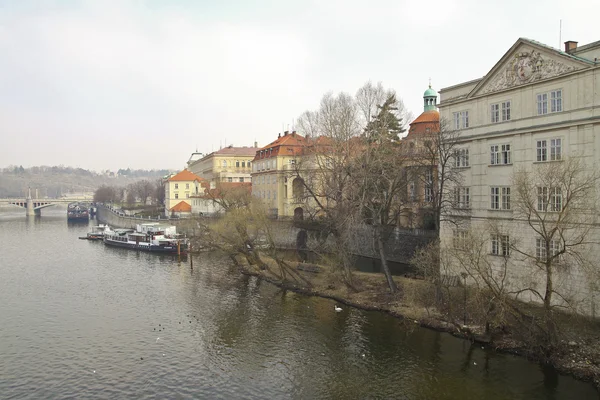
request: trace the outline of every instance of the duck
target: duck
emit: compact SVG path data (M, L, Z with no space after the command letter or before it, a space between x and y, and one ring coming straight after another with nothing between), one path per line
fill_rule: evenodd
M337 306L338 305L334 305L334 310L337 312L341 312L342 310L342 308Z

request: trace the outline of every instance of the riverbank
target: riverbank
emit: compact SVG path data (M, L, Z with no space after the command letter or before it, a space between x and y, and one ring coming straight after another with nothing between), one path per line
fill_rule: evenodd
M581 380L593 382L596 388L600 391L600 332L594 322L591 328L589 324L571 325L562 337L563 349L548 358L536 353L535 348L517 339L510 333L510 329L492 336L486 335L482 326L472 325L463 325L427 305L427 301L423 301L423 297L433 296L431 283L422 280L399 277L393 277L400 290L397 294L389 294L383 274L358 272L353 272L353 289L342 283L335 270L323 265L304 267L296 262L287 262L284 268L285 279L281 278L281 268L272 260L266 260L267 268L263 270L256 266L252 266L240 260L240 269L243 274L255 276L280 287L307 295L332 299L339 303L365 310L385 312L399 319L408 325L416 325L448 333L460 338L467 339L498 351L522 356L532 360L549 363L560 373L570 375Z

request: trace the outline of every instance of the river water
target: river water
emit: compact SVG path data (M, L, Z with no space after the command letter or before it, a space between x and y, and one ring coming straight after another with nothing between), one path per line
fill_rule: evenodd
M402 322L381 313L345 308L341 313L334 313L332 301L285 292L258 279L240 275L227 259L215 254L194 255L194 268L174 258L105 247L102 243L77 240L87 232L88 226L67 224L64 210L44 210L42 218L26 218L23 211L0 212L0 399L98 398L225 399L598 399L595 388L515 356L498 354L452 336L416 327L407 328Z

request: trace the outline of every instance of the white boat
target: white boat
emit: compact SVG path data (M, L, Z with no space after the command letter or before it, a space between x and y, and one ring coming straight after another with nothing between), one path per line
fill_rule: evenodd
M108 229L104 231L103 241L105 245L120 247L149 252L175 254L187 254L189 243L188 239L176 233L176 227L171 225L163 225L159 223L149 223L147 224L138 224L136 230L130 229L118 229L112 230Z
M106 225L101 224L96 226L92 226L86 237L89 240L102 240L104 236L104 232L108 229L108 225Z

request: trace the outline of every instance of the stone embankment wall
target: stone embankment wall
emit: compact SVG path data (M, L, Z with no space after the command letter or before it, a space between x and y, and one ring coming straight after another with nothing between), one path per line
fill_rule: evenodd
M195 236L201 230L192 218L151 219L129 216L107 206L99 206L97 216L98 221L114 227L135 229L138 224L158 222L177 226L177 232ZM408 264L414 252L418 248L426 245L435 238L435 233L428 231L408 230L396 229L386 242L386 252L389 261ZM293 225L292 221L272 220L272 236L277 247L284 249L296 249L297 240L298 236L303 229ZM379 259L379 255L376 248L372 229L368 226L363 226L353 231L351 248L355 249L355 255ZM316 235L309 231L307 237L307 250L318 248L319 244Z

